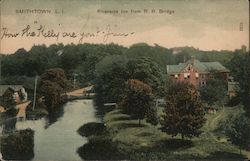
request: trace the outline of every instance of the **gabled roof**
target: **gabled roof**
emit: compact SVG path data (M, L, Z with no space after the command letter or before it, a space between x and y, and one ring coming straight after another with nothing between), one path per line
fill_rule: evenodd
M20 90L24 87L21 85L0 85L0 96L2 96L8 88L13 89L11 90L18 91Z
M230 72L228 69L218 62L203 62L203 63L207 68L209 71L217 71L226 72Z
M170 73L179 73L184 69L186 65L183 63L181 63L177 65L167 65L167 72Z
M196 59L192 59L184 63L180 63L177 65L167 65L167 72L170 74L181 73L189 64L193 66L198 72L203 73L207 73L213 71L228 72L230 71L218 62L200 62L200 61Z

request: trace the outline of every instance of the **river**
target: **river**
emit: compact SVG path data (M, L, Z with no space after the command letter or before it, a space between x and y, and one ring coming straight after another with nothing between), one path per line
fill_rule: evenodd
M67 103L62 107L60 111L58 111L57 115L52 118L48 119L49 118L45 118L38 120L29 120L17 122L16 127L18 129L23 129L30 128L35 131L34 140L34 152L35 156L34 156L33 160L82 160L76 151L80 147L87 142L87 139L79 135L77 132L80 126L89 122L100 122L100 119L96 115L96 111L93 104L93 100L76 100Z

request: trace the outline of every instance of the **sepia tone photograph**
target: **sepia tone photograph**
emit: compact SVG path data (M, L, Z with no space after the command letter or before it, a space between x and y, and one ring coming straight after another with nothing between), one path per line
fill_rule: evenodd
M0 161L13 160L54 161L109 160L121 160L208 161L248 161L250 157L250 65L249 42L249 0L121 0L0 0Z

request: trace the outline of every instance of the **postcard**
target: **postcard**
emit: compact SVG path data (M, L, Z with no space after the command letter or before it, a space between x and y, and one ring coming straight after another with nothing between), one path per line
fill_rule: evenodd
M0 160L68 161L77 160L238 160L246 160L250 158L250 65L249 42L249 0L243 0L137 0L133 1L129 0L0 0Z

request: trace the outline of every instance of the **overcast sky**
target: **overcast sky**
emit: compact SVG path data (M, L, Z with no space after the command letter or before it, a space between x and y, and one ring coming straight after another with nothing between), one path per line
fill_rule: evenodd
M13 53L19 48L24 48L28 50L35 44L44 44L48 45L54 43L82 43L86 42L93 43L117 43L125 46L129 46L135 43L145 42L151 45L157 44L168 48L182 46L192 46L204 50L233 50L244 45L248 46L249 42L249 4L248 0L132 0L51 0L2 0L1 5L1 43L1 53ZM61 34L58 39L54 38L47 38L40 36L31 37L21 36L23 29L30 25L29 31L34 31L36 34L40 25L45 25L45 32L52 29ZM24 9L37 10L50 10L51 14L31 13L18 13L16 12ZM16 38L7 38L7 35L3 36L7 28L9 34L20 33ZM75 32L76 38L62 37L63 32L71 33ZM107 37L103 36L108 32L123 34L128 34L128 36L116 36L110 35ZM81 34L91 33L98 34L93 37L83 37L80 42ZM107 13L97 12L100 11L118 10L118 13ZM143 13L131 13L131 10L139 10ZM159 10L164 10L169 13L159 13ZM121 10L126 10L129 12L121 14ZM54 14L55 9L60 13ZM144 13L145 8L148 12ZM155 13L151 12L155 9Z

